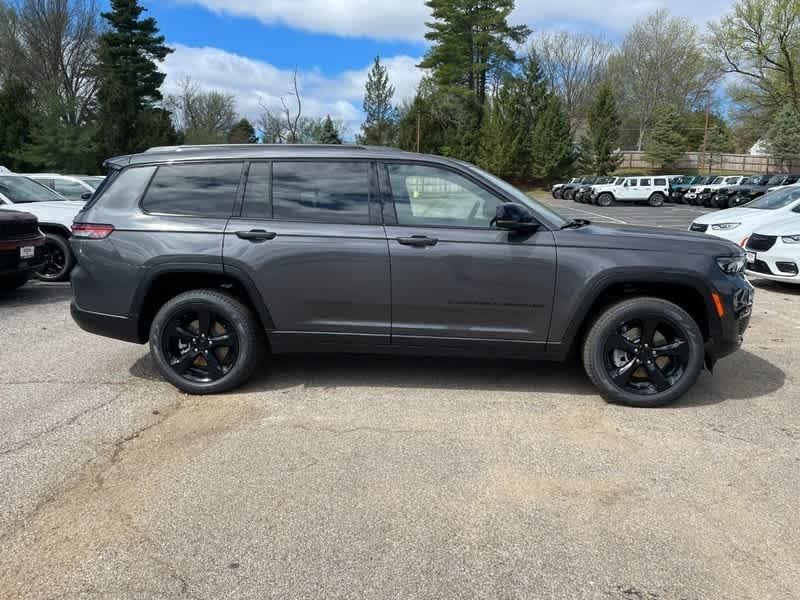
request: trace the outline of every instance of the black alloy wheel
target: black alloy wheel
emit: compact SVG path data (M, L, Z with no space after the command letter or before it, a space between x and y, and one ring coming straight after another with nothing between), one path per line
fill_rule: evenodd
M653 316L625 322L605 340L605 368L610 379L622 390L639 395L651 395L665 391L674 386L686 370L690 357L689 344L677 327L666 319Z
M46 240L43 249L44 262L36 274L37 278L46 282L55 282L64 281L68 279L74 263L75 262L66 239L59 235L49 233L45 234Z
M209 383L219 380L234 368L238 356L239 342L235 329L229 324L225 318L209 308L204 307L197 309L190 309L177 313L168 321L162 336L162 350L170 368L178 375L194 383Z

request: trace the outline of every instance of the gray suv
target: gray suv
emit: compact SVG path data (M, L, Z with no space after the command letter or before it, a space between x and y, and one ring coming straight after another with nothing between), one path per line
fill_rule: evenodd
M108 182L76 217L70 242L78 264L73 273L72 317L87 331L136 343L149 343L153 359L164 378L186 393L219 393L242 385L260 365L265 352L380 352L565 360L573 350L581 354L587 374L608 400L639 406L663 405L680 397L693 385L702 368L737 349L750 318L753 291L742 275L745 263L741 248L729 242L700 234L567 220L501 180L469 164L445 158L363 146L242 145L164 148L108 160Z

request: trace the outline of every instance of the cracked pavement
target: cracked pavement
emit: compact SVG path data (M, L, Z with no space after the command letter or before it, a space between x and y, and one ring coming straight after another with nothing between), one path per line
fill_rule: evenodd
M92 336L79 330L68 315L69 286L32 284L0 299L0 589L1 599L362 598L780 599L800 598L800 394L795 386L800 342L800 290L757 281L757 305L744 350L718 364L681 403L663 410L639 410L607 405L597 396L579 366L521 362L355 356L275 358L250 385L235 394L198 398L185 396L158 379L145 348Z

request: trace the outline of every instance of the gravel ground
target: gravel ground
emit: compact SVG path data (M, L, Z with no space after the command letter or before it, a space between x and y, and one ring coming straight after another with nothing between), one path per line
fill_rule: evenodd
M638 410L605 404L576 365L375 357L278 358L242 392L218 397L188 398L158 379L145 348L95 337L80 331L68 315L69 286L31 284L0 301L0 598L161 599L184 598L543 598L651 600L662 599L795 599L800 597L800 421L796 383L800 334L800 290L757 281L757 306L744 348L701 379L682 403L661 410Z

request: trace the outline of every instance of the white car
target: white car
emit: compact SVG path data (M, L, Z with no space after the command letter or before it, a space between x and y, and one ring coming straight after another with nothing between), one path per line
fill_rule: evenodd
M99 183L92 185L88 181L81 177L47 173L31 173L27 174L21 174L34 180L46 186L55 191L69 200L79 201L81 200L85 201L89 199L99 185Z
M800 213L791 218L758 228L748 239L745 247L747 260L746 273L750 275L777 281L783 281L800 284Z
M601 206L609 206L614 202L647 202L652 206L662 206L668 197L669 189L668 179L664 176L656 176L652 177L625 177L620 184L619 179L612 184L593 186L590 202Z
M690 231L701 232L709 234L732 241L740 245L754 232L765 226L792 218L800 212L800 186L785 186L768 193L754 200L746 205L703 215L697 218L689 227Z
M62 281L68 279L75 262L68 242L74 217L84 207L85 201L69 201L51 189L27 177L19 175L0 175L0 210L22 210L37 216L40 228L46 237L45 252L46 262L37 276L44 281Z

